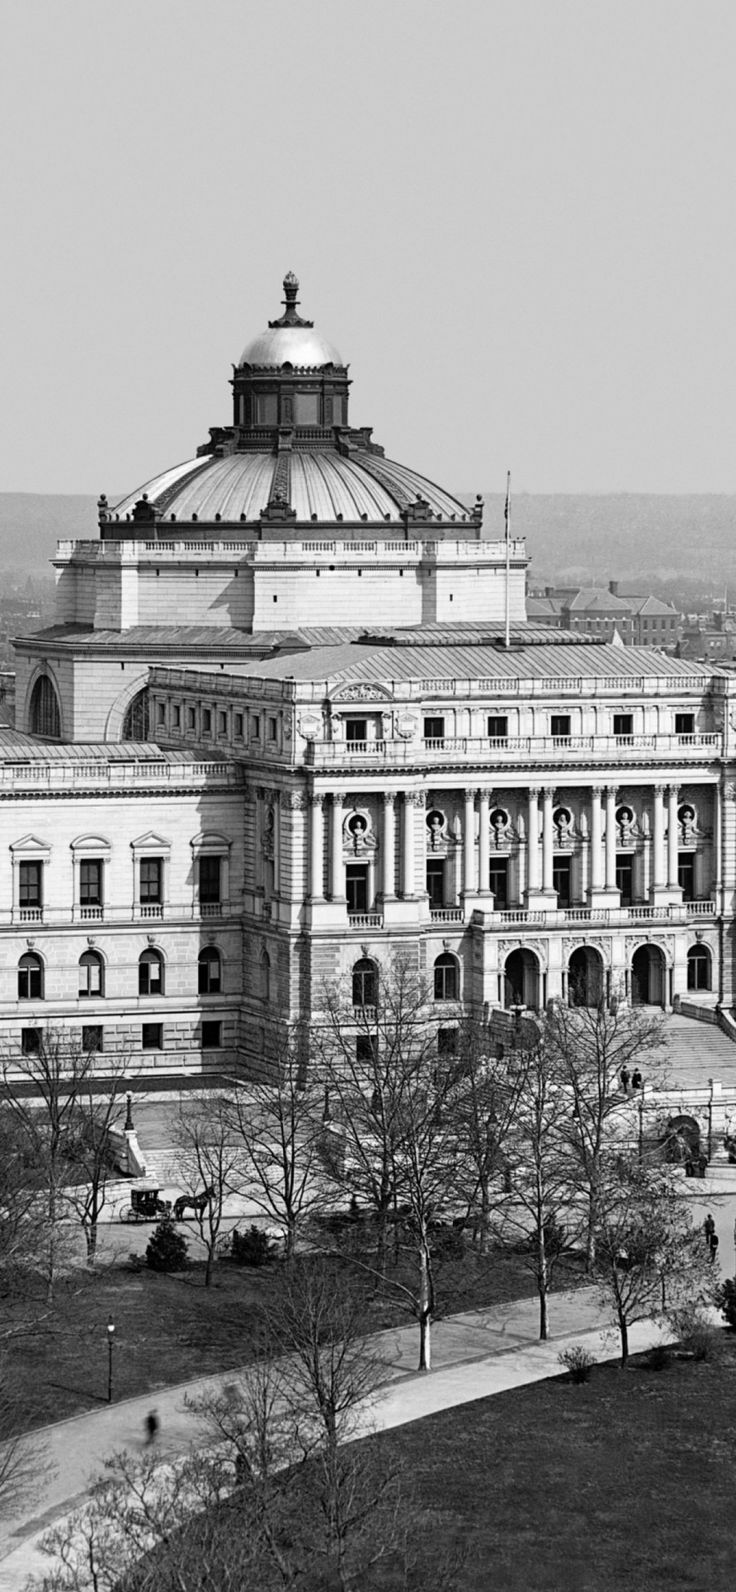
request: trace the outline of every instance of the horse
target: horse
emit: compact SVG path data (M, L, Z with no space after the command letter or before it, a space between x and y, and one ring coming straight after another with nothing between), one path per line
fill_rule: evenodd
M173 1214L176 1221L182 1220L186 1211L190 1208L194 1215L199 1216L205 1208L212 1201L215 1192L214 1185L209 1185L197 1195L182 1195L175 1201Z

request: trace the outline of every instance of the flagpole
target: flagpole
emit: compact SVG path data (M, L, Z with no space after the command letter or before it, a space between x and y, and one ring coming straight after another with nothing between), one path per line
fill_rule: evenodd
M510 471L507 471L507 487L505 505L505 539L506 543L505 586L505 648L510 649Z

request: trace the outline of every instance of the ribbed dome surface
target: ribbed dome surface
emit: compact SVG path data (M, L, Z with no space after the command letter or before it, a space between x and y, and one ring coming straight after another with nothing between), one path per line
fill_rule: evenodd
M433 515L445 519L469 520L468 509L439 487L410 469L382 457L365 465L354 458L345 458L333 451L294 451L290 457L289 501L299 520L335 521L340 517L346 520L397 521L403 509L420 497L426 500ZM165 521L173 515L179 520L214 520L217 515L224 521L257 520L273 494L277 457L274 453L247 452L219 458L191 459L161 474L125 498L112 510L113 516L125 519L144 492Z
M240 358L239 364L280 367L287 363L297 367L316 367L332 364L340 366L344 363L338 350L312 327L294 325L267 329L248 343Z

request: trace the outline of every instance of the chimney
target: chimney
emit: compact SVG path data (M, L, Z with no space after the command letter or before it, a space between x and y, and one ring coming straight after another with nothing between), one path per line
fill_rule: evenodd
M609 584L608 588L611 595L615 597L619 597L619 586L620 582L617 580L609 580Z

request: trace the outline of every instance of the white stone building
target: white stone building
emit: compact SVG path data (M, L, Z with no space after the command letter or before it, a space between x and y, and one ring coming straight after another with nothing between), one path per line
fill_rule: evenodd
M124 1043L132 1065L169 1073L257 1064L288 1031L304 1036L318 1016L324 980L358 970L355 989L392 947L405 947L432 981L439 1027L448 1026L458 999L479 1012L555 999L732 1004L735 844L730 673L640 649L584 642L525 623L525 546L483 539L481 502L471 510L414 472L384 458L367 429L348 426L348 372L339 355L298 315L295 279L286 277L284 314L247 347L233 374L233 424L212 430L205 449L113 507L100 501L99 539L59 544L57 624L17 643L17 732L0 732L0 931L4 946L0 1025L5 1053L33 1047L43 1026L62 1027L109 1055Z

